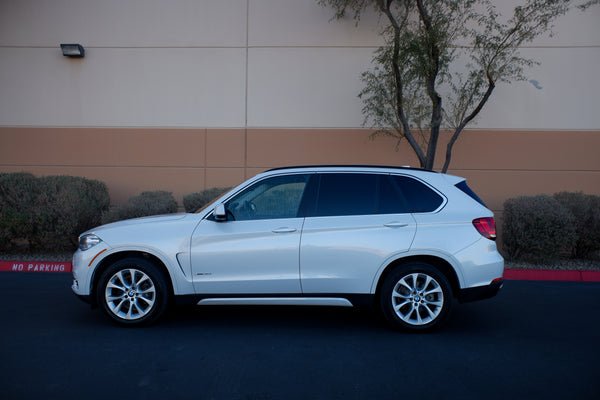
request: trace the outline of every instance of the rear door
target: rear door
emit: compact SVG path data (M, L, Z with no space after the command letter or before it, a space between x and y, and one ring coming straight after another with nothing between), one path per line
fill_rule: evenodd
M341 172L320 174L320 184L316 196L316 202L309 209L309 216L305 219L300 248L300 273L303 293L369 293L373 279L379 268L401 253L409 250L416 231L416 222L407 209L406 202L392 182L388 174Z

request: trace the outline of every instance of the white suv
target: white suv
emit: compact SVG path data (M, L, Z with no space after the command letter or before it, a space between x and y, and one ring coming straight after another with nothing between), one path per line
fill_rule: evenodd
M464 302L494 296L502 285L504 261L496 249L494 216L469 188L463 178L411 168L326 166L281 168L262 173L235 188L195 214L176 214L123 221L99 227L82 234L73 261L73 291L84 300L100 306L108 316L120 323L130 325L150 323L163 314L171 302L202 304L256 304L344 306L375 305L393 327L414 330L424 330L438 326L446 317L454 299Z

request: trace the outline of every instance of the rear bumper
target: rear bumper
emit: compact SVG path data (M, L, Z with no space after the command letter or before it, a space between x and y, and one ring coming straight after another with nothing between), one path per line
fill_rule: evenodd
M458 293L457 299L458 297L459 302L463 303L486 299L490 298L495 296L502 287L504 282L503 280L492 282L492 283L488 285L469 288L461 289Z

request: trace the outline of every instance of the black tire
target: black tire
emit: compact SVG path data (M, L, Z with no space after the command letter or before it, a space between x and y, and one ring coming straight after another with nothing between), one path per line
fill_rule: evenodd
M153 323L166 311L169 303L169 292L164 274L155 264L148 260L140 257L130 257L115 262L103 272L98 282L96 290L97 302L106 315L120 324L130 326L141 326Z
M446 277L437 269L427 263L415 262L397 267L386 277L381 287L379 300L382 313L389 324L396 329L412 331L425 331L439 327L447 318L452 306L453 298L450 285Z

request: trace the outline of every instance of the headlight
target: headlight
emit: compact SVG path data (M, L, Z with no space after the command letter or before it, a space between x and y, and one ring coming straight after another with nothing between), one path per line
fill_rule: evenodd
M83 251L87 250L93 247L101 242L100 238L93 234L85 234L87 235L80 236L79 239L79 249Z

